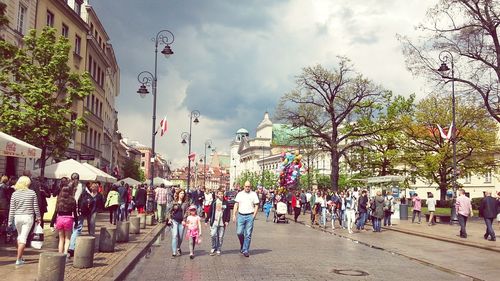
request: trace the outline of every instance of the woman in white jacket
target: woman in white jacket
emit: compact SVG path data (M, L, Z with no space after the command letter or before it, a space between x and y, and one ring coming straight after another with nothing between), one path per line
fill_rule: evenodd
M351 193L350 191L347 191L345 199L346 214L347 226L348 231L351 235L353 233L352 229L355 221L355 217L357 204L356 199Z

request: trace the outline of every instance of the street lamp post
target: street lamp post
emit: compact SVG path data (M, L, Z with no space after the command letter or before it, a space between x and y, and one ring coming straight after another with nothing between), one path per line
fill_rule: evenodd
M189 193L190 185L191 172L190 170L191 166L191 162L190 155L191 157L192 139L192 124L194 123L198 125L199 121L198 117L200 116L200 112L198 110L194 110L190 112L189 133L185 132L184 131L181 135L182 140L181 144L186 144L186 138L188 141L188 166L187 187L187 193Z
M447 65L447 62L451 62L451 74L452 94L452 124L450 129L451 130L451 138L453 154L452 171L453 169L452 182L453 197L455 201L457 194L457 184L456 180L457 174L457 168L456 145L456 105L454 85L454 59L451 52L444 50L439 53L439 57L441 64L438 71L442 73L443 78L445 77L444 72L450 71L450 69ZM453 221L457 219L457 215L455 211L455 208L451 208L451 216Z
M143 99L149 92L147 88L150 85L152 89L153 101L152 126L152 152L151 159L149 159L151 167L150 172L150 185L153 186L154 172L155 150L156 121L156 112L157 90L157 65L158 45L166 45L161 52L167 58L174 53L169 46L174 42L174 37L173 33L167 30L160 30L156 35L156 37L152 39L155 43L155 53L154 74L148 71L144 71L140 73L137 78L141 85L137 92Z
M211 140L206 140L204 146L204 161L203 172L204 178L203 185L206 189L206 162L207 148L210 149L212 144Z

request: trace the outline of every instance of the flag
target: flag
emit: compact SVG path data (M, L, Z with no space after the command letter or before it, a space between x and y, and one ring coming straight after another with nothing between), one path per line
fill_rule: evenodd
M437 124L437 126L439 130L441 137L442 138L446 140L450 140L451 138L451 133L453 129L454 126L453 121L450 125L449 130L448 128L447 134L445 134L443 129L441 128L439 124Z
M196 153L194 152L188 155L189 162L190 161L194 161L195 159Z
M160 122L160 136L163 136L167 131L168 126L167 125L167 117L165 116Z

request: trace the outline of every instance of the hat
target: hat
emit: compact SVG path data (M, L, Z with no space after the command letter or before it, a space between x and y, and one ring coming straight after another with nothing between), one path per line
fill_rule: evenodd
M197 209L195 205L190 205L192 206L189 206L188 210L196 210Z

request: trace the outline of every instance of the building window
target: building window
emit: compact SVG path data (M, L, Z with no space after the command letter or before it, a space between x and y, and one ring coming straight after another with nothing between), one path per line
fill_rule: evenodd
M92 67L93 59L91 55L89 55L89 62L88 69L90 75L92 72Z
M489 171L485 173L485 179L484 183L491 183L492 181L492 173L493 172Z
M92 146L93 131L93 129L90 129L89 132L89 139L88 144L91 148Z
M20 4L19 5L18 18L17 27L17 31L22 34L24 35L25 31L25 25L27 14L27 9L24 5Z
M54 14L51 12L47 10L46 21L47 26L54 27Z
M62 32L61 32L64 37L68 38L69 34L69 27L63 23L62 26Z
M465 176L465 180L464 178L465 182L463 183L467 184L470 184L471 182L471 173L467 173Z
M81 15L81 10L82 2L84 1L79 0L75 0L74 9L75 12L79 15Z
M145 167L145 162L143 161L141 161L141 167Z
M94 131L94 143L93 141L94 145L94 146L92 147L97 148L97 142L98 136L97 135L97 131Z
M81 51L81 36L80 38L77 34L75 37L75 53L78 55L80 55Z

